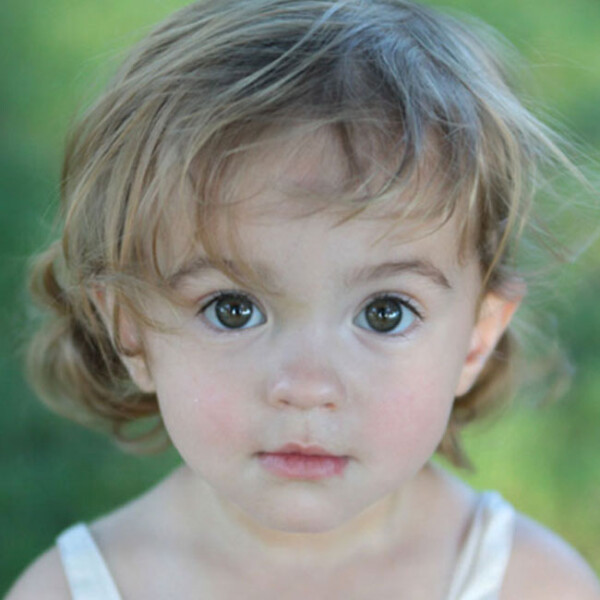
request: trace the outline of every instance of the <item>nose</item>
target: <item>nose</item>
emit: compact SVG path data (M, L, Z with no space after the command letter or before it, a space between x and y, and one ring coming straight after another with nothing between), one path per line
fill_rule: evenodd
M304 354L296 356L285 361L277 368L268 385L268 400L270 405L281 408L291 407L303 410L308 410L320 407L331 411L336 410L343 404L346 393L339 373L329 361L320 359L315 353L311 356Z

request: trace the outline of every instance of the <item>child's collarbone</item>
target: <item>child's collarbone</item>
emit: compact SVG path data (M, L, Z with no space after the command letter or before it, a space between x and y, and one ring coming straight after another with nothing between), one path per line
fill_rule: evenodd
M325 575L316 575L309 572L293 573L287 575L257 577L250 581L235 582L234 576L214 588L214 595L208 597L212 600L233 600L241 597L253 600L321 600L329 600L336 598L347 600L380 600L409 598L413 600L443 600L447 591L447 577L439 577L441 565L426 565L421 562L418 568L411 568L407 565L381 565L374 567L356 565L337 570Z
M288 600L330 600L337 597L346 600L382 600L408 598L412 600L444 600L448 589L454 566L451 554L437 548L424 559L422 552L416 552L412 557L396 556L361 561L331 570L291 569L275 571L267 565L254 562L238 568L209 559L200 562L173 556L154 565L148 563L142 570L150 575L143 579L133 576L132 572L121 572L123 597L143 597L148 600L163 599L167 597L189 598L205 600Z

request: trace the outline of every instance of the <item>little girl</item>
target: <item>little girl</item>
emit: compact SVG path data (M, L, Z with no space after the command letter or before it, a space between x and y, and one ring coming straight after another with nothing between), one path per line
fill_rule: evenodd
M495 492L478 493L430 462L435 451L460 467L468 464L460 443L460 429L499 404L514 355L508 326L527 289L513 258L545 166L571 167L557 147L554 134L533 117L514 96L488 31L476 33L453 19L404 0L202 0L173 15L133 51L103 97L87 113L69 139L62 181L64 227L62 237L35 261L31 287L49 316L30 346L29 368L40 395L65 415L112 432L122 443L141 450L165 432L184 460L183 466L145 495L91 524L71 527L15 584L9 599L290 599L529 600L600 599L600 585L582 558L563 541L516 511Z

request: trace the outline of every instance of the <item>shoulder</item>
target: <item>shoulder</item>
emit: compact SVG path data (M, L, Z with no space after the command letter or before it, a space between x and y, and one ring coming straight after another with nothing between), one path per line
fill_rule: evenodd
M71 596L57 548L53 547L42 555L30 565L15 583L4 600L36 600L40 598L47 600L69 600Z
M512 552L501 593L500 600L520 600L524 598L531 600L562 600L566 598L576 598L580 600L600 600L600 582L591 568L576 550L556 534L533 520L521 514L517 514Z

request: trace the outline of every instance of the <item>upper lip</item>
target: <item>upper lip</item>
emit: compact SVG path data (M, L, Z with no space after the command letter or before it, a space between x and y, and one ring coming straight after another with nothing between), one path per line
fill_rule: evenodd
M275 454L295 454L319 456L335 456L334 454L317 445L304 445L296 443L288 443L273 452Z

